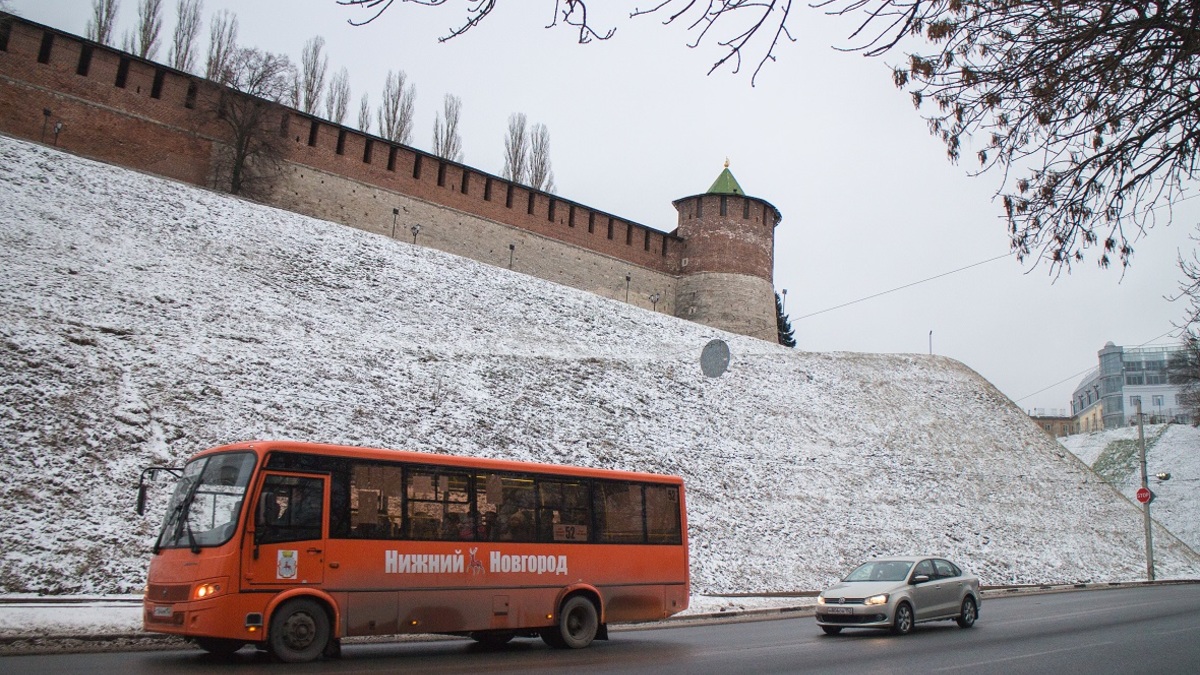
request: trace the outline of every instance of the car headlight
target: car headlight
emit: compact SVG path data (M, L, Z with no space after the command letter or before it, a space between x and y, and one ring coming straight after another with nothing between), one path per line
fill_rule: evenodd
M879 605L883 605L887 603L889 598L888 594L878 594L865 599L864 604L868 606Z
M824 605L826 604L826 600L824 596L818 596L816 601L818 605Z

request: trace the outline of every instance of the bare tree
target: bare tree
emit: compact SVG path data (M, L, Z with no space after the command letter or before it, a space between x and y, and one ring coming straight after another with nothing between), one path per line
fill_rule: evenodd
M416 97L415 84L407 84L407 77L404 70L388 72L382 99L378 113L379 134L396 143L409 144L412 131Z
M1133 251L1130 241L1162 220L1171 221L1171 207L1186 197L1196 177L1200 142L1200 4L1192 0L1056 0L1052 2L981 0L817 0L815 6L829 14L856 17L861 22L846 50L880 57L899 45L928 43L929 52L908 54L892 75L896 86L909 89L915 104L934 103L927 117L931 132L944 142L950 160L958 160L973 136L983 141L974 152L980 164L979 174L994 170L1001 178L1000 193L1012 246L1022 260L1031 255L1059 271L1082 259L1085 249L1098 248L1097 263L1129 265ZM778 46L794 40L792 26L797 19L792 0L655 0L648 9L635 9L631 16L659 15L666 24L679 22L693 32L692 48L709 39L724 50L709 72L724 66L740 71L744 56L754 67L751 83L767 62L775 61ZM579 42L612 37L613 31L590 27L586 0L554 0L552 26L561 23L579 28ZM495 0L468 3L466 14L443 40L461 35L484 20L496 8ZM338 0L341 5L374 10L362 24L374 20L394 4L378 0ZM415 2L416 6L441 7L445 2Z
M322 36L315 36L307 41L304 46L301 57L300 68L296 71L293 84L294 98L293 105L303 111L310 114L315 113L320 103L324 89L328 66L328 57L322 53L326 42Z
M213 17L210 27L210 37L206 61L205 78L223 83L227 83L227 73L230 69L234 54L237 50L238 24L237 16L227 10L220 10Z
M289 73L292 66L286 56L273 54L252 48L235 49L225 70L226 84L235 91L225 91L219 99L215 116L224 123L230 134L228 156L218 172L218 176L231 193L256 198L265 194L279 171L283 140L278 131L278 117L270 112L280 112L278 105L287 94Z
M102 44L111 44L113 29L118 6L120 0L93 0L92 11L92 18L87 23L85 36L89 39Z
M544 124L538 123L532 127L530 143L529 164L529 185L536 189L551 193L555 192L554 176L549 156L549 147L550 143L548 129Z
M162 26L162 0L140 0L138 8L138 19L135 40L136 53L142 58L154 60L158 47L158 41Z
M463 158L462 140L459 132L461 109L461 98L447 93L444 97L443 111L437 114L433 134L433 153L451 161L460 162Z
M342 66L331 78L327 92L325 106L326 118L338 124L342 124L347 114L351 93L348 70Z
M507 134L505 138L505 163L502 176L512 181L524 184L528 177L528 165L529 143L527 120L525 113L514 113L509 116Z
M195 66L196 57L195 44L200 29L203 0L177 0L177 23L174 30L169 57L172 67L182 71L191 72Z
M365 92L361 98L358 116L358 128L365 133L370 133L371 113L368 96Z

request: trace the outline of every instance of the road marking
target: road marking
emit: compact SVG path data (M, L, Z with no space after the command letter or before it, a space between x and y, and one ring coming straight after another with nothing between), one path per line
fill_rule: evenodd
M1043 656L1060 653L1089 649L1101 646L1116 644L1112 641L1101 642L1060 649L1051 650L1040 652L976 662L969 664L963 664L936 669L932 672L942 672L958 670L970 669L1024 659Z

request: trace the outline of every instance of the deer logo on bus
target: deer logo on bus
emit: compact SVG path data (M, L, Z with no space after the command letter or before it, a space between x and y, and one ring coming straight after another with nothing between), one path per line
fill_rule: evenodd
M485 571L483 563L475 557L478 550L478 546L473 548L469 549L470 561L467 567L472 575L476 575L483 574Z

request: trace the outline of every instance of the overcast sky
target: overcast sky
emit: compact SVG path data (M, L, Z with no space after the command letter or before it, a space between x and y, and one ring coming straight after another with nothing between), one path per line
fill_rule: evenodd
M285 53L297 62L305 40L323 35L331 73L344 65L350 70L353 102L345 124L354 126L362 93L377 106L388 69L403 69L417 89L414 146L430 150L434 120L446 92L461 97L464 163L500 175L508 115L519 111L549 127L553 167L559 195L660 230L676 228L673 200L706 191L727 160L746 194L768 200L784 214L776 233L775 287L787 290L786 306L801 350L940 354L956 358L983 375L1024 409L1066 409L1074 386L1097 363L1096 352L1108 341L1127 346L1169 343L1186 306L1165 300L1179 289L1178 250L1190 251L1200 218L1200 199L1179 204L1170 227L1161 225L1136 242L1132 268L1098 270L1095 255L1054 281L1047 266L1020 265L1010 253L1002 209L994 198L1000 176L969 177L970 164L952 165L905 93L892 87L890 66L901 54L876 59L835 51L853 27L801 5L795 43L782 44L751 87L750 71L706 73L720 53L711 43L692 50L683 26L660 26L661 17L626 18L633 1L606 2L592 10L594 23L618 28L612 39L580 46L570 28L548 29L555 1L501 2L492 17L465 35L443 44L437 41L464 17L465 1L431 9L399 2L370 25L355 28L346 21L365 14L327 0L205 0L200 52L207 46L208 18L219 9L232 9L240 20L240 44ZM27 18L82 35L90 15L92 0L10 0L10 8ZM166 62L176 0L164 0L164 25L157 60ZM137 0L120 0L116 42L136 21ZM989 260L984 264L841 308L832 308Z

